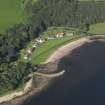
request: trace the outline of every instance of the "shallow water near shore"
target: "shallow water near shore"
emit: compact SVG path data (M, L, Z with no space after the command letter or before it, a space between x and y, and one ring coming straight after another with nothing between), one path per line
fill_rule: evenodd
M97 41L89 42L88 42L79 47L75 49L68 55L62 58L59 63L58 68L59 69L65 69L66 71L66 73L60 78L51 86L48 89L37 96L38 97L34 96L31 97L21 104L22 105L105 105L105 42L103 41L95 40Z

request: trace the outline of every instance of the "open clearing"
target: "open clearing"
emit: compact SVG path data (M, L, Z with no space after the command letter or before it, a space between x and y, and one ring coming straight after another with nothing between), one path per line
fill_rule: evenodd
M89 32L92 33L101 34L105 34L105 22L101 23L99 23L97 24L91 25L90 30Z
M12 25L23 22L25 19L25 13L23 12L22 5L22 0L0 0L0 32L2 32L6 29L11 27Z

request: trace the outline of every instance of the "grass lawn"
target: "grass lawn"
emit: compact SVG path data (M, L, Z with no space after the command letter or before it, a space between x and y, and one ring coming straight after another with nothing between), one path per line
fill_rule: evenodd
M22 0L0 0L0 32L2 32L6 29L10 27L15 24L20 23L24 21L25 21L26 17L25 19L25 13L23 12L22 5Z
M75 40L81 37L79 36L74 36L76 37L73 36L71 37L66 37L58 39L52 40L50 40L40 45L33 53L31 57L31 62L34 64L40 64L44 62L57 48L63 45Z
M90 30L89 32L92 33L103 33L101 34L105 33L105 21L104 23L100 23L93 25L91 25Z

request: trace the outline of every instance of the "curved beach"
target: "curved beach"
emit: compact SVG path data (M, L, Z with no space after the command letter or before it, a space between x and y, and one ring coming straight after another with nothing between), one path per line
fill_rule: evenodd
M105 103L104 99L105 95L105 54L105 40L103 39L87 39L83 38L82 41L78 40L77 46L73 43L71 48L69 43L65 46L69 46L69 47L66 47L68 51L68 48L70 48L68 53L67 51L67 55L62 54L62 58L61 56L55 56L58 52L59 50L61 53L61 49L58 49L51 57L49 61L53 60L53 62L58 61L58 68L61 69L65 69L66 71L65 75L62 76L62 78L58 79L53 85L36 97L34 96L28 100L21 104L22 105L79 105L101 105L104 103ZM73 47L75 48L71 50L72 47L73 48ZM61 48L65 48L64 46ZM66 51L66 49L65 49L65 53ZM60 52L59 55L61 55Z
M51 62L57 62L58 68L59 69L66 70L66 73L60 78L55 81L54 84L49 87L44 91L43 91L39 94L37 94L37 97L35 92L29 99L28 97L26 101L25 99L24 102L20 104L19 103L17 104L12 102L3 104L4 105L44 105L59 105L57 104L64 105L76 105L79 103L82 105L91 105L95 104L96 105L97 101L100 102L99 97L100 96L102 97L100 90L103 90L99 88L105 87L102 85L104 82L105 72L105 68L104 64L105 60L105 40L103 39L94 39L86 38L82 38L78 40L70 43L66 45L61 47L56 51L51 56L46 62L46 63ZM44 86L46 87L49 83L48 84ZM44 88L43 86L42 90ZM102 75L101 77L99 76ZM45 82L46 83L49 81ZM96 83L97 81L97 85ZM100 86L99 84L100 82Z
M81 38L75 41L69 43L65 45L64 45L56 50L45 62L46 63L59 61L61 58L67 55L71 52L72 52L72 50L78 47L79 47L85 43L92 41L87 37L82 37L84 38Z

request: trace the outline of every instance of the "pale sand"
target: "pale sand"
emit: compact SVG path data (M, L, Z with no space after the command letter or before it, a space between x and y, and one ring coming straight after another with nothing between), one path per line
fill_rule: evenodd
M63 57L69 54L71 54L69 53L73 51L72 50L84 44L85 43L91 42L93 40L91 40L87 37L83 37L85 38L81 38L75 41L71 42L68 44L64 45L56 50L45 62L46 63L58 61Z

